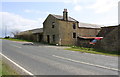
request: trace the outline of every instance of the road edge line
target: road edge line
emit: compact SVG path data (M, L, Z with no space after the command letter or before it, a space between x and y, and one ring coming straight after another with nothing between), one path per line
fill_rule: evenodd
M1 52L0 55L1 55L9 61L12 62L12 63L23 71L30 75L35 75L33 74L32 73L28 71L24 68L18 64L16 63L12 60L3 54Z

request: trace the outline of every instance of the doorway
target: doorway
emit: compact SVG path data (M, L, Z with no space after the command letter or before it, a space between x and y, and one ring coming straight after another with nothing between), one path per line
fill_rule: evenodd
M51 36L47 35L47 43L50 43L50 37Z

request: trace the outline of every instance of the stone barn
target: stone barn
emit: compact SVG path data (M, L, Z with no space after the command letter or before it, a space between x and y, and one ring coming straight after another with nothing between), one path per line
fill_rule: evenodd
M36 28L38 29L34 29L21 32L16 35L15 34L15 38L17 38L31 41L40 42L42 41L43 35L43 28Z
M96 44L95 48L98 49L108 51L120 51L120 25L116 26L114 26L102 27L102 29L99 34L98 36L103 37L103 39Z

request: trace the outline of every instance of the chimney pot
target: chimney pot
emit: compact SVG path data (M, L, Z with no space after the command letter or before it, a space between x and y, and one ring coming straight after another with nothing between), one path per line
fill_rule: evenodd
M63 20L67 21L68 19L68 14L67 9L64 9L63 14Z
M64 12L67 12L67 9L64 9Z

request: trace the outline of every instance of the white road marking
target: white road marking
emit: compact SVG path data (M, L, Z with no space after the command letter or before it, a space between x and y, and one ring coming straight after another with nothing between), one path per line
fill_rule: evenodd
M25 72L29 74L30 75L35 75L33 74L25 69L25 68L22 67L18 64L13 61L4 55L5 54L0 53L0 55L1 55L8 60L21 69Z
M107 69L115 71L120 71L119 69L108 67L100 65L89 63L81 61L74 60L69 58L61 57L62 56L51 55L54 57L66 60L78 63L89 65L101 68Z
M18 48L22 48L22 47L14 45L10 45Z

